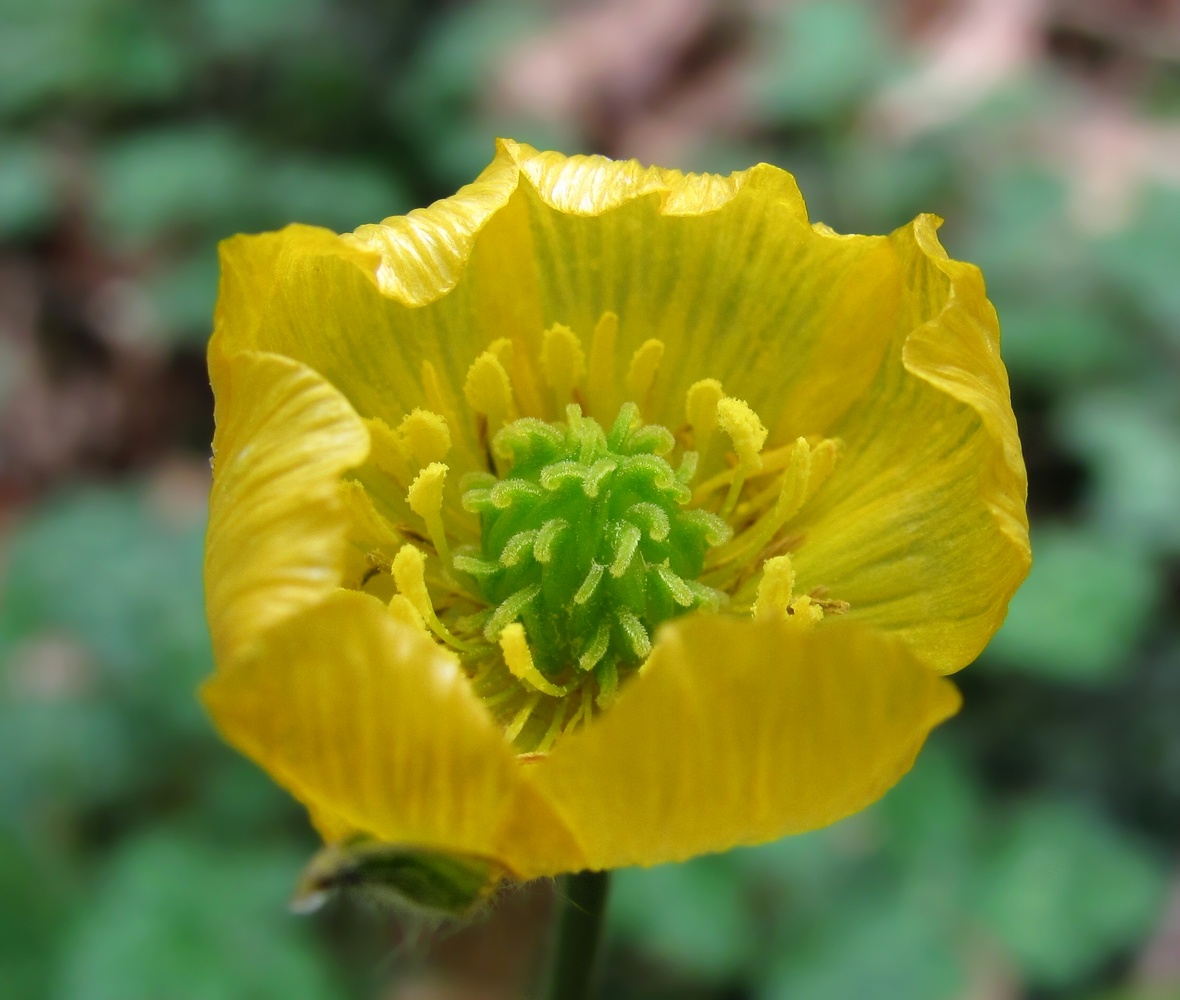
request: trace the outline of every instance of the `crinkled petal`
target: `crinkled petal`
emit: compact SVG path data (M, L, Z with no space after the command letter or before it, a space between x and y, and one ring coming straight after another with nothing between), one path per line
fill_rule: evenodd
M395 621L380 601L363 594L342 591L272 630L254 653L215 675L203 688L204 699L225 739L256 761L311 809L321 830L330 835L359 830L391 843L465 852L502 860L497 835L518 795L519 773L509 744L472 691L455 658L425 635Z
M833 475L791 528L802 540L793 556L800 591L827 585L832 596L851 603L851 616L900 635L922 659L944 673L959 669L974 659L1003 620L1009 599L1028 572L1030 557L1025 501L1027 482L1004 368L1000 359L997 322L977 268L947 259L935 235L936 219L926 216L893 235L905 281L900 337L860 402L834 430L847 445Z
M250 352L227 358L213 350L210 365L216 399L215 464L205 556L206 608L217 662L224 666L275 623L322 599L338 586L343 568L348 517L338 492L342 473L364 461L370 442L364 425L341 394L310 369L287 358Z
M918 662L901 641L839 622L804 635L782 623L745 622L713 616L694 616L665 627L645 671L628 685L617 703L585 729L565 737L548 757L529 766L525 774L577 837L587 867L604 868L668 862L821 827L861 809L879 797L907 771L931 728L958 710L957 689ZM529 875L551 874L561 867L538 865Z
M620 317L614 383L623 386L631 356L649 338L661 339L666 347L645 406L646 415L677 427L683 420L684 392L696 379L714 377L757 409L778 436L824 431L869 383L888 344L898 299L897 259L884 237L840 237L810 224L793 177L768 164L728 176L687 174L596 157L567 157L501 141L495 161L475 183L423 210L339 237L301 226L260 237L237 237L222 244L223 285L215 337L229 350L260 349L285 354L310 365L339 387L364 417L379 416L392 426L414 406L429 405L422 364L428 361L443 388L441 402L460 455L475 460L474 424L463 416L462 387L469 365L492 340L508 337L516 346L510 372L517 401L525 412L555 415L537 363L543 331L557 321L571 326L587 346L600 315L611 310ZM593 411L608 421L622 399L621 388L612 398L589 401ZM253 297L236 291L246 283L255 289Z

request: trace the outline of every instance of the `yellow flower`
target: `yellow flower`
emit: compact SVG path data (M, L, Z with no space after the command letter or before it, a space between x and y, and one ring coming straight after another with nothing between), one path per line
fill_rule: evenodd
M946 258L928 215L886 237L843 236L809 220L791 175L765 164L731 176L691 175L595 157L565 157L505 141L484 174L449 200L342 236L307 226L228 240L209 362L216 396L215 466L206 562L207 608L218 668L203 693L221 732L303 802L329 844L353 838L477 860L513 879L677 860L827 825L875 800L908 769L930 729L956 711L960 698L943 675L970 663L995 631L1029 565L1024 470L993 313L976 268Z

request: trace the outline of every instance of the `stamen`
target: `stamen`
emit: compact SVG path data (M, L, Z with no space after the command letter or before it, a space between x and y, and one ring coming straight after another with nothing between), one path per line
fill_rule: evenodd
M629 399L641 405L646 401L665 350L665 344L658 339L652 338L647 340L637 349L632 357L624 383Z
M693 429L695 449L703 455L706 451L717 423L717 405L725 395L720 381L711 378L698 381L690 386L686 395L686 419Z
M424 620L412 603L404 594L398 593L391 598L388 604L388 608L392 617L396 620L418 631L426 633L427 629Z
M614 403L613 396L615 384L615 359L618 325L618 315L607 311L600 317L592 336L587 379L588 399L591 414L601 419L607 418Z
M808 596L804 595L795 600L788 610L788 616L786 620L796 629L803 632L811 632L823 618L824 614L822 606L814 601Z
M546 381L554 391L554 397L559 410L573 395L574 390L586 372L586 359L580 340L567 326L556 324L544 332L541 353L541 363Z
M778 498L773 509L762 516L747 530L732 541L711 553L710 564L721 565L737 560L747 560L755 557L767 545L782 526L799 512L807 498L811 469L811 449L805 438L799 436L794 444L789 463L783 474Z
M459 427L455 413L448 401L449 396L445 393L442 383L434 366L429 360L423 360L421 369L421 373L424 393L429 410L441 415L448 427Z
M756 414L744 401L731 397L724 397L716 404L717 423L732 440L738 460L729 491L721 510L722 516L728 517L733 511L745 479L750 473L758 471L762 465L761 451L768 432Z
M792 601L795 578L795 573L789 556L783 555L770 558L764 564L762 578L758 584L757 595L752 608L752 616L757 620L785 619Z
M562 687L555 685L545 678L536 667L531 654L523 625L518 622L513 622L504 627L500 635L499 642L506 663L513 676L524 682L535 690L554 697L563 697L572 690L572 686Z
M535 710L541 698L541 692L533 692L528 698L506 729L505 735L510 743L515 740Z
M513 368L514 352L513 341L509 338L497 338L488 345L487 350L494 355L500 362L506 372L511 372Z
M380 418L366 418L364 422L369 433L371 445L370 450L370 459L376 467L403 486L410 480L414 473L410 465L411 456L407 454L401 435L392 429Z
M445 457L451 446L450 432L445 419L437 413L421 409L415 409L401 421L397 432L402 446L417 462L419 467L440 461Z
M516 417L515 405L513 400L510 379L500 359L489 351L485 351L474 362L468 372L464 386L464 396L472 410L487 417L489 430L497 428L503 423Z
M393 560L391 568L397 588L406 598L434 634L454 648L465 651L473 651L476 647L455 637L437 617L425 581L425 555L413 545L407 544L401 547Z
M563 722L568 702L565 698L555 703L553 715L547 731L534 752L542 754L547 753L551 748L561 730L561 726Z
M445 565L451 564L451 556L445 535L441 514L444 487L448 466L439 462L432 462L421 471L410 486L407 495L407 501L412 511L420 516L425 522L429 535L437 553Z

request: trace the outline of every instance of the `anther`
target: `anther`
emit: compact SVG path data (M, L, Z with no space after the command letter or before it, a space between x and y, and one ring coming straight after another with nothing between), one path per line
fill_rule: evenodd
M824 614L822 606L805 594L794 601L788 610L786 621L795 629L804 632L811 632L819 622L823 620Z
M425 555L413 545L407 544L401 547L393 559L391 568L398 591L404 595L432 632L449 645L461 650L472 650L471 644L456 639L437 617L425 581Z
M404 594L398 593L391 598L388 604L389 612L394 619L416 631L427 632L426 625L422 617L412 603Z
M717 565L740 559L753 558L767 545L782 526L799 512L808 497L811 471L811 448L805 438L799 436L793 446L787 466L783 473L778 496L774 508L766 513L747 530L723 548L716 550L710 561Z
M794 595L795 574L790 558L785 555L769 558L764 564L762 577L758 585L757 594L751 610L753 617L757 620L780 620L786 617Z
M544 332L541 350L541 364L545 379L554 392L555 401L559 408L572 397L574 390L586 373L586 359L580 340L567 326L555 324Z
M509 338L497 338L488 345L487 350L494 355L500 362L506 372L511 372L513 368L514 352L513 341Z
M727 516L733 511L745 479L750 474L759 470L762 465L761 451L768 432L756 414L745 401L725 396L716 404L717 425L731 438L738 461L729 490L721 511L723 516Z
M693 429L695 449L702 454L706 451L717 423L717 407L724 395L722 384L716 379L709 378L697 382L690 386L686 395L686 419Z
M451 446L451 440L448 426L444 418L435 412L421 409L415 409L401 421L397 432L402 446L417 462L419 467L440 461L445 457Z
M524 626L518 622L512 622L504 627L499 636L499 644L509 671L517 678L535 690L554 697L561 697L569 693L572 688L555 686L536 667L528 645Z
M614 403L613 395L616 381L615 374L615 359L618 325L618 315L607 311L600 317L592 336L587 378L588 400L592 414L600 419L606 419Z
M464 396L471 409L487 417L490 430L516 417L510 379L500 359L489 351L484 351L471 366L464 383Z
M451 557L445 534L441 513L443 498L443 492L448 466L439 462L432 462L421 471L410 486L407 495L407 501L412 511L422 518L426 525L429 535L437 553L445 565L449 565Z
M632 357L624 383L629 399L641 404L645 401L650 391L665 350L665 344L660 340L652 338L647 340L637 349Z

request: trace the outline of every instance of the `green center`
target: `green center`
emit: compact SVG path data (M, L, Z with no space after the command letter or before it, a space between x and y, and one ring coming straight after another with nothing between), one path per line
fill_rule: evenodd
M496 455L511 462L511 471L499 479L489 476L463 495L464 508L481 515L480 556L457 556L456 568L473 576L492 610L483 627L490 642L512 621L522 622L536 667L549 679L561 684L581 671L595 670L601 678L642 662L650 652L652 632L661 622L699 607L716 605L720 594L698 582L708 547L725 542L730 530L722 519L708 511L683 509L692 496L688 485L695 471L696 453L686 453L677 471L665 459L676 443L664 426L642 424L636 405L625 403L609 433L575 406L569 406L565 425L525 417L505 426L492 440Z

